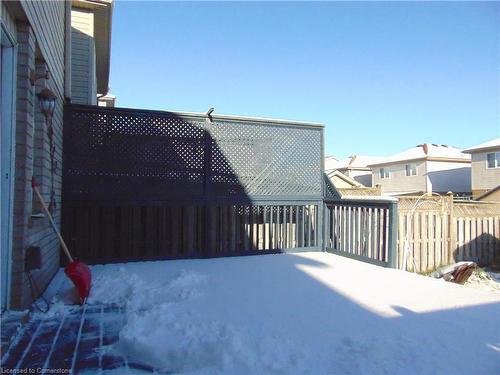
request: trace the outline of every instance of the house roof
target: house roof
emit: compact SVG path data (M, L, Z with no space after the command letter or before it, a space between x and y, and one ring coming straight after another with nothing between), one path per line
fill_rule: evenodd
M492 194L500 189L500 185L497 185L497 186L489 190L475 199L478 201L480 201Z
M362 187L363 185L358 182L357 181L342 173L337 170L333 170L328 172L327 175L335 186L336 186L336 179L342 180L343 181L349 185L353 187Z
M368 170L370 169L368 165L379 161L383 158L379 157L360 155L355 155L345 158L339 160L334 158L335 160L326 158L325 163L325 170L355 169Z
M338 163L339 161L339 159L333 156L326 156L324 160L324 166L326 171L333 170L337 168L335 167Z
M496 138L496 139L491 140L472 147L463 150L464 153L472 153L489 150L490 149L500 149L500 138Z
M106 95L108 92L110 68L111 42L111 33L113 6L113 0L72 0L72 6L76 8L80 8L92 10L94 14L94 36L96 60L97 93L100 95Z
M425 143L426 144L421 144L397 154L384 158L377 162L370 164L369 167L384 165L395 164L407 161L428 160L456 162L463 162L465 163L470 162L471 157L458 149L450 146Z

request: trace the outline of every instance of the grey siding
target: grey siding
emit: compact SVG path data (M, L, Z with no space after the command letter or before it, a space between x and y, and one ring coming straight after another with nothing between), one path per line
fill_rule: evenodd
M65 32L65 1L22 1L21 3L35 35L37 43L43 57L47 64L59 95L63 96L64 92L64 54Z
M492 152L500 152L500 147L498 149L486 152L480 152L472 154L472 190L483 190L487 191L495 187L500 184L500 168L487 168L486 161L487 153Z
M72 103L79 104L91 104L95 105L97 100L95 64L95 44L93 36L94 34L94 15L92 11L81 9L72 9L72 19L71 23L72 29L72 65L71 69L72 81Z
M380 179L380 166L374 167L373 170L373 186L380 184L382 187L382 193L401 192L427 191L427 187L426 166L425 162L421 160L422 161L411 162L417 164L417 176L406 176L405 161L398 164L387 165L382 167L389 170L390 178Z
M6 28L9 33L11 37L13 37L15 42L17 40L16 33L17 33L15 20L10 13L6 6L6 2L2 2L1 5L1 14L2 22Z

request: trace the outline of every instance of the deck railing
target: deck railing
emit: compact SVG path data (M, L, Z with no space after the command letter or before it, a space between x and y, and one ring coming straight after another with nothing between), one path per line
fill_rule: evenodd
M381 200L373 198L369 199L359 197L355 199L329 200L325 202L325 216L324 220L325 230L326 250L336 254L349 257L371 263L388 267L395 268L397 264L397 200Z

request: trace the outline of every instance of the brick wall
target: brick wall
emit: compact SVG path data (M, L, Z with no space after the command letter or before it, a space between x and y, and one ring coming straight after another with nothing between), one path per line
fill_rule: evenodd
M60 48L49 50L50 45L58 46L60 44L44 41L48 34L37 35L31 22L16 22L17 36L17 71L16 84L17 88L16 109L15 166L11 282L11 296L10 307L14 309L24 309L32 303L32 292L25 266L25 249L30 246L39 246L42 251L42 268L31 272L38 290L43 291L59 268L59 244L47 218L32 216L32 199L31 178L35 172L40 181L42 194L48 203L51 198L51 191L54 191L53 197L55 205L53 215L56 223L60 228L61 202L62 138L64 93L62 70L54 66L54 62L64 60L63 56L64 50ZM39 109L37 94L44 88L48 88L57 95L56 106L51 124L53 136L51 141L49 128L44 116ZM30 75L32 71L42 72L48 68L50 72L50 79L38 79L34 86L30 81ZM57 30L62 29L58 23L64 24L64 11L62 19L58 11L49 22L58 24ZM51 146L55 148L51 157ZM46 47L40 49L41 44Z

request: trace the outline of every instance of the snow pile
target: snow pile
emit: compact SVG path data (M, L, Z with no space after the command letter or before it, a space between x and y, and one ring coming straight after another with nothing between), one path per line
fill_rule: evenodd
M474 270L472 274L464 285L470 287L483 290L492 291L500 293L500 273L489 272L481 268L477 268L479 269Z
M280 339L269 337L253 337L252 332L218 320L209 320L203 313L203 309L193 309L192 305L195 300L207 297L207 286L211 283L207 276L193 271L181 270L175 278L166 281L156 277L153 281L142 278L136 274L129 275L124 266L101 273L96 271L95 286L88 303L121 303L125 305L127 321L120 333L119 343L113 349L126 356L130 362L143 364L169 372L191 372L201 370L205 373L220 373L224 368L229 374L239 370L248 373L257 373L289 370L291 365L298 369L297 355L291 355L298 343L291 344L285 337ZM208 299L202 303L210 303ZM227 308L231 308L229 301Z
M495 374L500 372L500 296L496 293L473 289L397 270L386 269L325 253L304 253L299 255L273 255L202 260L187 260L136 263L92 267L93 287L88 303L121 303L126 310L126 322L113 349L126 357L130 363L144 364L168 373L211 374L384 374L467 373Z

